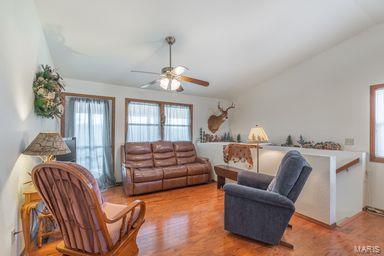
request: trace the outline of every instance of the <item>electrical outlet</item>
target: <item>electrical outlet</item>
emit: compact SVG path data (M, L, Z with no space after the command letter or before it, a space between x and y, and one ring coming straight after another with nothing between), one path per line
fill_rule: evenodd
M345 143L344 144L349 146L353 146L354 144L354 138L345 138Z

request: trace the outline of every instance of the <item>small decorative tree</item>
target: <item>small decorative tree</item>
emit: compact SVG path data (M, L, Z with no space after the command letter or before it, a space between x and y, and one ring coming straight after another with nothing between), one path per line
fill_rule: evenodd
M229 141L229 133L225 132L224 135L224 141L227 142Z
M240 143L241 141L241 135L239 133L237 136L237 142Z
M306 142L301 134L299 137L299 140L297 142L300 146L301 148Z
M288 135L287 139L286 140L285 146L292 146L293 144L292 138L291 135Z

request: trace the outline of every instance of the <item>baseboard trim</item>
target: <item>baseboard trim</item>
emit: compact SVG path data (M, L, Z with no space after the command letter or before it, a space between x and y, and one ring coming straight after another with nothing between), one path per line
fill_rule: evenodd
M384 216L384 210L382 209L377 208L368 206L364 206L366 207L363 207L363 211L366 211L371 213L376 214L380 216Z
M354 215L350 217L348 217L344 219L339 223L337 225L338 227L342 227L352 222L357 218L365 212L363 211L365 210L361 211Z
M295 216L306 220L319 225L324 227L328 229L333 229L337 227L336 223L332 224L331 225L320 221L315 219L299 213L297 212L294 213Z

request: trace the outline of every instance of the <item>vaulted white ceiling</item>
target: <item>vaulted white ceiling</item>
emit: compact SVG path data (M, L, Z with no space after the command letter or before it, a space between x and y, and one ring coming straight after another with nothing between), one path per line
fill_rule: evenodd
M130 69L135 69L159 72L161 68L168 65L168 49L164 39L168 34L176 37L173 55L173 63L187 66L190 70L186 75L208 81L212 84L207 89L191 84L186 84L184 93L229 98L232 94L250 86L255 86L288 68L323 51L352 36L384 20L384 0L193 0L36 0L37 8L40 16L55 65L64 77L136 87L157 77L152 75L130 73Z

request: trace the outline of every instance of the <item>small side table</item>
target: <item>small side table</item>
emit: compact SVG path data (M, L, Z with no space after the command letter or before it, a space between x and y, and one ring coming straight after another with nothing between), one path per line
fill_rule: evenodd
M225 184L225 179L227 178L232 180L237 181L237 178L238 172L243 171L243 169L238 168L227 165L217 165L213 167L217 176L217 187L218 189L223 188L223 187Z
M41 201L40 195L35 191L30 191L28 192L24 192L23 195L24 193L25 200L21 208L21 213L22 227L24 239L25 246L24 253L25 256L29 256L31 253L32 248L31 241L31 235L30 231L31 225L31 212L36 209L38 205Z

